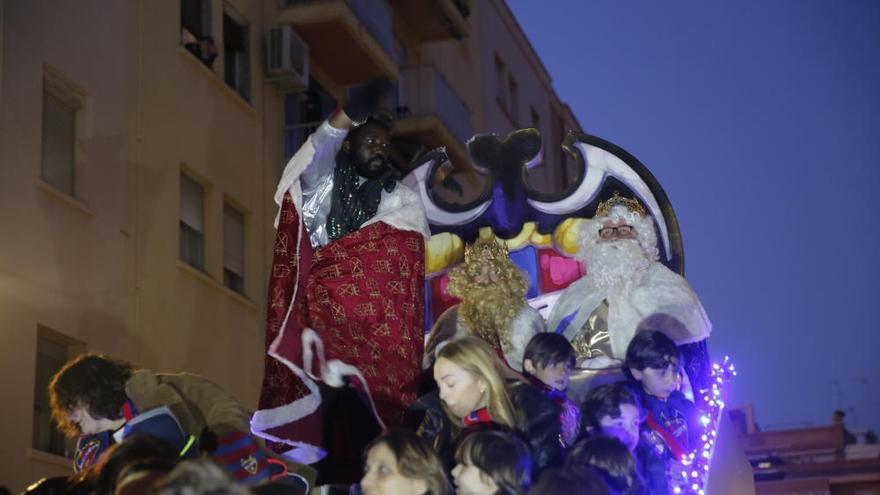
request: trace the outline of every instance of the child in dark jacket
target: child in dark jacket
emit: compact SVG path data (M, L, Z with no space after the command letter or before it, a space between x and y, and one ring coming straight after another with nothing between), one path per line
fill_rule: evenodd
M699 413L694 403L687 399L679 389L681 383L680 352L674 342L661 332L650 330L637 333L628 346L623 372L632 380L633 389L639 391L642 407L647 411L646 426L661 437L673 456L679 458L693 451L702 432L698 419Z
M571 450L566 460L566 467L576 470L595 469L608 486L621 495L651 495L650 491L646 490L644 483L638 469L638 464L631 450L618 439L601 435L597 435L578 441Z
M577 438L581 430L580 412L576 404L567 397L566 392L577 355L567 338L560 334L543 332L535 335L526 346L523 356L523 372L530 382L541 390L554 402L560 407L560 415L561 441L566 447L570 447Z
M670 487L687 486L687 479L682 478L682 460L694 452L698 445L698 440L704 431L699 421L700 413L696 406L679 390L681 383L681 357L679 349L672 340L660 331L646 330L636 334L629 344L623 369L634 389L638 391L645 414L644 429L650 443L666 460Z
M582 416L586 431L590 437L601 436L616 438L629 449L638 464L638 471L643 481L646 492L652 495L664 495L671 493L667 473L667 463L662 453L655 448L655 443L647 430L641 427L644 415L638 395L626 382L618 382L597 387L589 392L581 408Z

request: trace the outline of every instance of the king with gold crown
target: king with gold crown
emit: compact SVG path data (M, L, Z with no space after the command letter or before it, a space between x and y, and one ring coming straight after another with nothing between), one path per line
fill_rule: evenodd
M685 279L658 261L657 239L653 222L637 199L615 195L599 205L594 218L583 223L579 236L578 259L585 264L587 273L564 290L553 306L548 319L548 331L562 333L570 340L578 354L579 368L600 369L618 366L624 358L628 344L637 331L648 329L662 331L680 346L704 341L711 333L711 324L698 298Z
M473 244L466 247L464 263L450 271L447 293L461 299L460 303L446 310L432 327L426 346L423 367L428 368L433 362L435 351L442 342L459 337L469 335L479 337L494 347L513 370L521 370L524 349L533 335L546 330L544 322L537 310L533 309L526 300L528 282L523 274L509 258L506 246L496 239L487 240L479 239Z

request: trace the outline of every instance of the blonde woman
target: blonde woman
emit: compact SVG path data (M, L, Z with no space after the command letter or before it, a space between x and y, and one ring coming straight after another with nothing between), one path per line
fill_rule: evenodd
M562 451L559 438L560 428L558 407L542 393L501 363L495 350L479 338L465 337L449 342L438 351L432 374L440 390L421 398L413 405L415 409L425 410L426 416L419 430L421 436L431 443L449 470L454 466L455 443L462 431L476 425L489 423L517 434L523 438L531 450L535 469L540 469L561 461Z

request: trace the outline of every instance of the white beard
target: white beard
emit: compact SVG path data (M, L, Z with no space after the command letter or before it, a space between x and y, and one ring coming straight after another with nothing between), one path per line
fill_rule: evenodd
M638 241L631 239L625 239L608 242L599 242L582 252L587 269L587 276L594 288L608 296L622 295L627 293L641 282L645 272L649 268L652 261L647 257Z

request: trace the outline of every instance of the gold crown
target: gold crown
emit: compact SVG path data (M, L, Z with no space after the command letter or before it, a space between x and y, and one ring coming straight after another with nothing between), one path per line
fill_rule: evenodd
M643 216L646 216L646 209L641 205L637 199L622 197L619 191L615 191L612 197L605 201L599 203L595 216L598 217L603 217L608 215L613 207L618 206L622 206Z
M472 261L495 261L508 259L509 252L506 245L498 242L494 239L486 240L478 239L474 244L466 245L464 255L466 264Z

